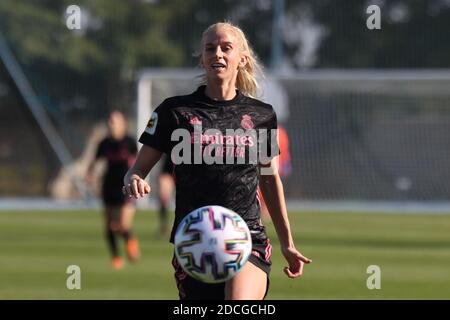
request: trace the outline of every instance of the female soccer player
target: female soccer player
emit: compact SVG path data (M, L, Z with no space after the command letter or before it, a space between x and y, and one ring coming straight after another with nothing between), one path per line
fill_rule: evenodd
M171 156L164 156L164 160L159 177L159 220L158 233L159 237L163 238L167 236L168 230L168 208L169 204L173 191L174 187L173 170L173 164L171 160Z
M229 23L217 23L205 29L201 41L200 65L205 71L205 84L189 95L169 98L156 108L140 140L144 145L138 154L136 161L125 176L123 190L124 194L137 198L150 192L150 187L144 179L163 153L172 154L172 161L178 149L178 141L172 141L171 136L173 131L180 128L192 134L200 126L203 151L208 147L207 143L213 140L227 144L226 148L215 149L219 155L225 150L223 156L228 155L228 144L231 143L232 156L236 159L243 156L242 145L246 147L244 156L247 158L249 146L262 142L234 134L228 137L226 129L272 129L276 131L277 125L276 116L272 106L251 97L255 95L257 86L255 73L259 66L242 30ZM276 154L269 160L258 163L249 161L244 164L222 164L218 163L208 164L204 160L199 164L186 161L180 164L175 163L176 199L175 220L171 237L171 242L177 226L184 216L193 210L206 205L220 205L236 212L242 216L251 230L253 247L249 261L235 277L225 283L219 284L206 284L195 280L184 273L174 258L173 263L180 299L263 299L267 293L270 268L271 246L260 218L260 208L257 196L258 183L266 200L280 243L282 252L288 263L284 270L288 277L295 278L302 274L304 264L312 261L300 253L295 247L289 224L282 185L276 165ZM213 139L204 132L211 127L222 132ZM193 134L192 145L196 141Z
M124 176L136 157L137 149L135 140L126 135L126 120L123 114L118 111L114 111L109 115L108 124L110 135L101 141L97 149L95 160L105 159L107 162L107 168L103 178L102 191L102 198L105 210L105 228L107 240L112 257L112 264L113 268L118 269L122 268L124 263L119 253L117 242L117 235L121 236L126 242L126 247L128 259L132 262L138 261L139 255L139 251L138 242L131 232L131 228L135 210L135 206L132 200L124 195L121 191ZM88 180L92 181L92 172L95 161L90 166L88 172Z

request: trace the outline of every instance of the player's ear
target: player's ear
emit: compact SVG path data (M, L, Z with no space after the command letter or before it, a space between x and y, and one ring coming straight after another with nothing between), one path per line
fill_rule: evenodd
M246 54L244 52L241 56L241 58L239 64L239 68L245 68L246 64L247 66L248 59Z

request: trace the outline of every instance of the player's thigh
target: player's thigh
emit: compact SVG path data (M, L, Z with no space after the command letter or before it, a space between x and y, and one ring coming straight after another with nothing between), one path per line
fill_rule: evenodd
M121 227L126 230L130 229L132 226L133 221L135 212L135 205L132 203L124 203L126 204L122 205L120 209L121 213L120 212L121 219L120 224L121 222Z
M115 230L113 231L118 231L121 223L120 218L121 213L120 206L110 205L105 205L105 211L104 209L106 226L110 229Z
M159 180L160 188L159 193L160 197L164 200L168 200L171 196L174 187L174 183L173 178L170 174L165 173L160 175Z
M225 300L261 300L265 297L267 282L267 274L261 269L249 261L249 262L245 264L243 268L235 277L230 280L226 282L225 289Z

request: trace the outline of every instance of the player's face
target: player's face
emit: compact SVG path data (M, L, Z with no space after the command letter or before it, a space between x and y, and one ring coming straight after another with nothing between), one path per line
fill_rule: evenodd
M245 66L245 56L241 50L241 45L232 31L225 28L219 28L206 34L203 43L201 63L206 72L207 79L215 80L216 79L229 80L236 79L238 72L238 68Z
M125 134L126 130L126 123L124 118L122 114L114 112L110 115L108 123L112 136L116 138L120 138Z

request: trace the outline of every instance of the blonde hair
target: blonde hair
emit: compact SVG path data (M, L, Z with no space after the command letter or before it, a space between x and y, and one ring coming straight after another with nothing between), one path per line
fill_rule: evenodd
M236 88L245 95L252 97L256 97L258 85L256 78L256 74L258 73L263 76L262 68L255 54L249 44L244 32L238 27L229 22L228 21L216 23L211 25L202 33L201 48L199 56L201 64L202 56L202 50L204 43L203 43L206 36L211 31L223 28L231 30L240 44L239 50L246 53L247 61L246 65L238 70L236 82ZM206 76L202 76L202 84L206 84Z

